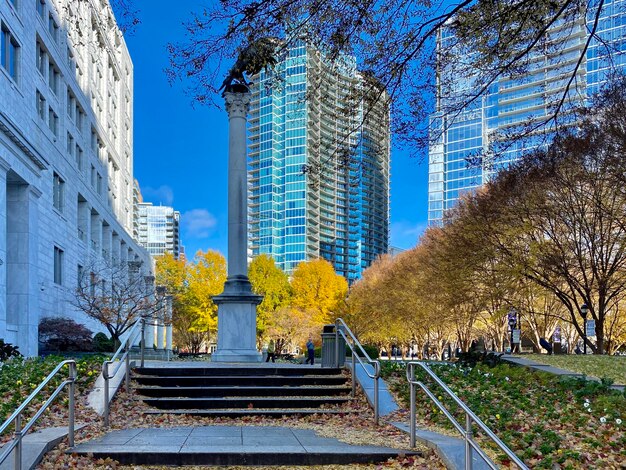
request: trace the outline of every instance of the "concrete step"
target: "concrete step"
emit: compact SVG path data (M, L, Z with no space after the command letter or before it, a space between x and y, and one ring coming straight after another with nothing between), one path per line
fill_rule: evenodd
M310 387L288 386L267 386L263 387L255 386L221 387L176 387L143 386L134 388L136 392L145 397L227 397L244 396L255 397L318 396L334 396L345 395L351 392L351 387L343 386L324 386Z
M418 453L405 450L372 446L353 446L331 438L320 437L312 430L281 427L209 426L196 427L129 429L111 432L105 436L69 449L68 453L97 458L112 458L125 465L212 466L249 466L272 465L296 466L301 465L332 465L381 462L403 455L414 455Z
M325 405L340 405L352 400L351 398L338 398L330 397L326 398L312 397L269 397L241 397L231 398L218 397L214 398L143 398L144 403L158 409L253 409L257 408L262 409L291 408L316 408Z
M139 367L134 369L134 372L139 375L162 376L210 376L212 377L225 376L305 376L314 375L319 376L336 375L340 375L341 371L337 368L326 368L306 366L272 366L265 364L262 367L258 366L238 367L240 366L228 367L201 367L197 366L193 367L178 366L174 367Z
M280 409L242 409L238 410L232 409L210 409L212 410L200 409L196 410L192 409L150 410L143 413L147 415L181 415L211 417L232 417L255 416L273 417L292 416L323 415L330 415L337 414L341 415L358 413L356 411L318 408L312 409L301 408L297 409L291 408L282 408Z
M230 386L234 387L241 386L290 386L313 385L341 385L346 383L346 377L342 375L330 375L284 376L262 375L247 376L243 375L221 376L185 376L181 375L165 376L160 376L138 375L134 372L133 379L141 385L150 386L179 387L192 387L196 386L201 387L220 386L225 387Z

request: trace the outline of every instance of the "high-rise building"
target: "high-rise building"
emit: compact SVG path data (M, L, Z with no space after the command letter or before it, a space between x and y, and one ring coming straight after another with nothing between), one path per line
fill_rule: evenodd
M95 262L113 265L130 262L148 272L151 268L148 253L132 239L132 197L133 167L132 138L133 66L123 38L107 1L33 0L31 1L0 1L0 338L19 347L24 355L38 354L38 320L48 316L68 316L96 331L103 327L72 307L71 301L82 272Z
M142 202L138 204L138 242L154 257L160 256L167 252L172 253L175 259L178 259L181 252L179 232L180 214L171 207L165 206L154 206L152 203Z
M289 273L302 261L322 257L333 264L337 272L351 281L359 278L362 271L379 255L387 251L389 224L390 131L388 96L383 88L375 85L363 101L353 98L370 85L357 70L354 58L344 57L342 61L331 63L317 50L301 42L289 49L284 59L270 73L262 72L253 86L249 126L250 136L249 157L249 225L251 253L253 257L263 253L271 255L279 267Z
M441 64L435 113L431 117L431 127L436 137L429 150L429 189L428 216L429 226L442 224L444 212L454 206L461 194L481 186L498 170L519 158L523 153L545 142L544 135L553 131L554 121L540 132L529 133L528 137L511 140L509 136L517 134L521 128L527 129L546 120L564 95L564 91L587 42L593 19L579 16L567 21L558 21L548 32L549 39L541 52L533 52L525 69L512 76L503 76L490 85L484 95L460 112L446 112L451 102L461 100L479 90L473 77L453 72L457 64ZM591 41L569 90L556 125L571 125L574 121L567 111L573 106L582 104L604 84L613 69L623 69L626 59L625 51L626 29L625 0L617 0L603 5L597 33ZM498 146L499 154L496 160L482 159L480 164L469 164L468 159L478 154L489 155L490 146ZM438 46L445 49L454 39L446 26L439 30ZM458 59L467 61L466 71L472 66L472 51L466 51Z

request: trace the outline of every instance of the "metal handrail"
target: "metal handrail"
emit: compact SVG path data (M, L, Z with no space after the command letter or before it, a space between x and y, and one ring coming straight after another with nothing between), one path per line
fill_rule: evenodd
M463 435L465 442L465 469L472 470L472 449L476 451L489 467L493 470L497 470L497 468L472 437L472 421L521 469L528 470L528 468L505 443L500 440L495 434L429 367L425 362L415 361L407 363L406 375L410 386L410 446L415 448L416 413L415 385L420 386L427 395L437 406L459 432ZM463 427L428 388L423 382L415 380L415 366L421 367L465 413L465 427Z
M155 326L160 326L158 322L151 323L147 323L147 318L143 317L131 328L126 340L120 345L114 355L110 359L103 361L102 374L104 381L104 411L103 416L104 420L104 424L107 428L109 425L110 403L109 380L114 378L121 367L123 361L125 364L125 388L128 393L130 390L130 359L129 355L132 345L140 335L141 336L140 347L140 355L141 367L145 366L145 329L146 325ZM109 366L115 362L118 363L112 374L110 374ZM124 349L122 356L118 358Z
M136 340L139 333L141 334L141 365L144 366L144 342L145 320L144 318L134 324L125 341L119 346L117 350L111 358L103 362L102 371L102 376L104 380L104 425L108 428L110 411L109 400L109 380L114 378L124 362L126 366L125 375L125 383L126 391L130 392L130 371L129 354L131 345ZM110 374L109 366L117 361L118 363L112 374ZM121 358L117 359L120 354L125 348L125 351Z
M64 388L69 385L68 421L69 419L68 430L69 447L74 447L75 409L75 383L77 376L77 369L75 360L65 360L58 364L55 368L40 384L4 422L0 427L0 435L14 422L14 439L8 444L0 456L0 463L1 465L15 448L14 463L14 469L21 470L22 462L22 440L36 422L40 417L54 401ZM52 379L65 365L69 366L69 377L61 383L39 409L26 425L22 427L22 413L31 402Z
M356 387L356 361L357 359L368 377L374 379L374 406L375 424L379 425L379 390L380 364L378 360L371 359L358 340L342 318L337 318L335 325L335 364L339 365L339 334L343 337L352 352L352 397L355 397ZM358 347L367 362L373 366L374 372L373 374L370 373L356 351L354 346ZM347 332L350 337L352 344L348 341Z

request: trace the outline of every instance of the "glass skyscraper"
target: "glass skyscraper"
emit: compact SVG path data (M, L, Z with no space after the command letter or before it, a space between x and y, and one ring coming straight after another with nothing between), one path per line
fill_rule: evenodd
M363 269L388 249L390 152L390 124L388 97L384 89L367 83L358 71L354 58L346 57L330 63L321 52L300 41L289 49L284 59L270 72L262 72L254 81L249 126L249 232L251 255L270 254L281 269L290 274L301 261L322 257L332 263L337 273L352 281L359 278ZM367 85L373 92L363 93ZM356 99L364 94L366 99Z
M171 207L165 206L155 206L151 203L147 202L140 202L138 205L138 236L137 241L145 248L146 248L152 257L162 256L166 252L172 253L175 259L179 259L180 251L180 238L179 233L180 217L180 213Z
M441 64L435 113L430 116L431 128L435 136L429 150L429 190L428 213L429 225L441 225L446 210L452 208L462 193L477 188L499 169L520 157L522 153L545 141L542 136L551 131L550 126L521 139L507 140L520 127L530 128L546 119L564 95L564 91L587 41L593 18L580 15L569 21L558 21L549 31L549 37L542 51L532 53L524 69L512 76L503 76L490 85L485 94L459 112L448 112L450 101L466 98L479 89L473 77L456 74ZM568 107L586 102L608 79L611 71L623 69L626 59L624 52L626 48L626 0L608 1L604 3L596 35L592 38L567 95L559 121L550 125L570 125L574 122L568 115ZM500 145L500 153L496 160L478 159L479 164L469 163L471 157L478 154L489 155L489 146ZM446 48L453 40L448 29L444 27L439 30L438 47ZM467 61L465 69L471 69L472 51L466 51L461 60Z

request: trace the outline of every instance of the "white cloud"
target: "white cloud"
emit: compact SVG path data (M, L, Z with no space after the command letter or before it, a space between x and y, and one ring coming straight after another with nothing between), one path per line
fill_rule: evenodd
M141 192L145 202L151 202L156 205L161 204L167 206L172 206L173 200L173 192L172 188L166 185L162 185L158 188L146 187L142 187Z
M187 238L206 238L212 233L217 224L216 218L206 209L192 209L181 214L181 225L184 232L184 236Z
M391 224L390 229L390 245L392 246L406 249L414 247L417 243L421 235L423 234L427 227L427 222L414 223L406 221L399 221Z

